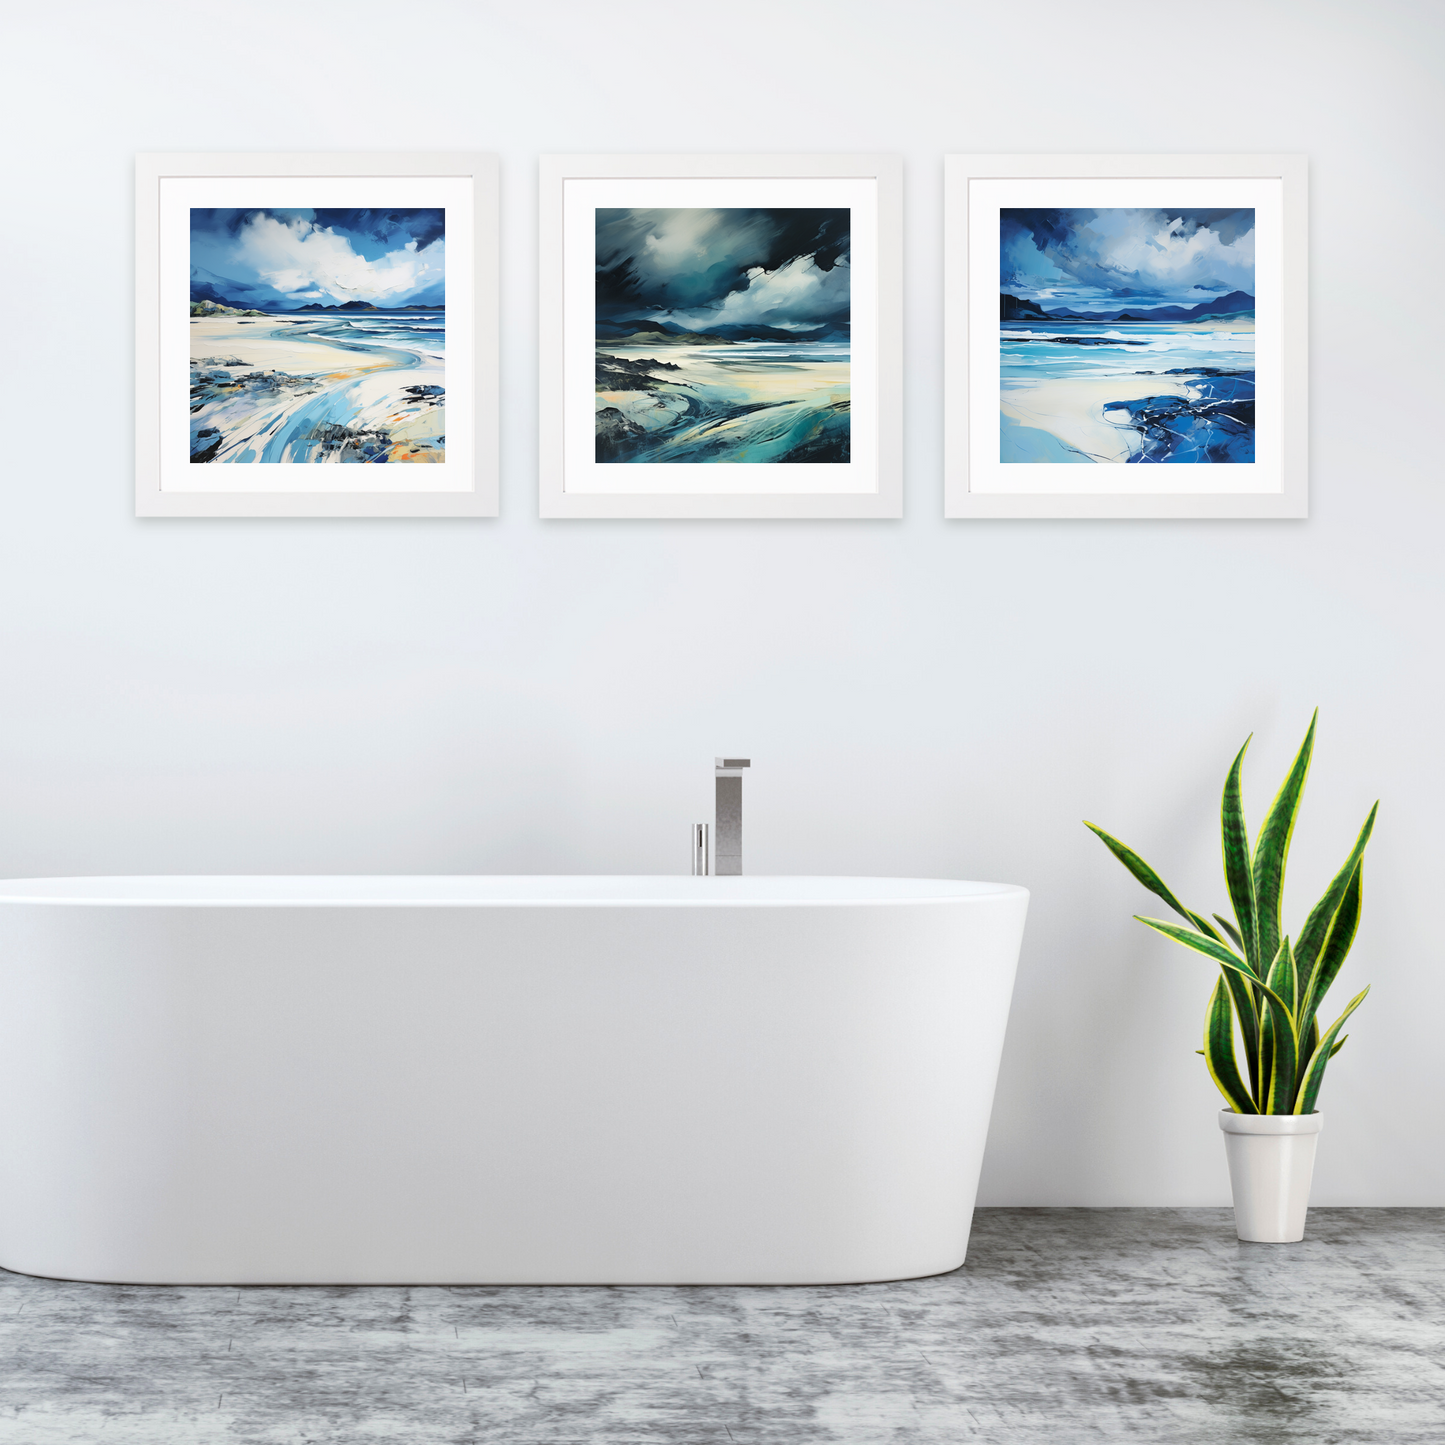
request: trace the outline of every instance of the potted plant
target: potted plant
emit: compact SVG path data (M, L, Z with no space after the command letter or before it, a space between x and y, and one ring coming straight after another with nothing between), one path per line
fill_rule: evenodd
M1141 922L1219 964L1220 974L1207 1008L1202 1055L1229 1107L1219 1113L1229 1162L1238 1237L1249 1241L1292 1242L1302 1239L1318 1134L1324 1121L1316 1106L1326 1067L1346 1041L1339 1031L1370 990L1359 992L1322 1035L1316 1016L1353 943L1361 912L1363 854L1374 824L1379 802L1372 807L1349 856L1307 918L1294 943L1282 932L1281 901L1287 856L1310 763L1318 710L1251 850L1241 800L1241 770L1249 738L1235 758L1224 785L1221 814L1223 867L1234 918L1213 914L1213 923L1185 906L1137 853L1092 823L1086 823L1139 882L1164 901L1188 926L1136 915ZM1247 1079L1238 1066L1236 1028L1243 1047Z

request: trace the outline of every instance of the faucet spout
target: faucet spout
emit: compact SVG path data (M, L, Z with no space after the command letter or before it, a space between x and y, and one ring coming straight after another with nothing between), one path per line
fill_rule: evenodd
M742 774L750 765L750 759L716 757L715 765L714 872L720 876L738 876L742 874Z

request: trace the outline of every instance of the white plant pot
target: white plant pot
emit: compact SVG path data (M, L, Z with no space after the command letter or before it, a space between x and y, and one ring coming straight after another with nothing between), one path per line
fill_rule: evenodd
M1248 1115L1222 1110L1218 1119L1224 1134L1232 1186L1237 1234L1240 1240L1255 1242L1297 1242L1303 1239L1318 1136L1322 1126L1322 1115Z

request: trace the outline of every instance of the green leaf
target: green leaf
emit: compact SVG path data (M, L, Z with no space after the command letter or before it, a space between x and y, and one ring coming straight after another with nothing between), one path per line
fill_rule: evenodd
M1261 1097L1259 1063L1260 1041L1260 1000L1256 990L1247 978L1236 970L1221 966L1221 975L1229 988L1242 1033L1249 1076L1250 1094L1257 1104Z
M1317 946L1317 952L1308 959L1300 958L1300 965L1306 979L1303 1014L1312 1018L1344 963L1356 936L1362 907L1363 841L1352 852L1353 868L1338 896L1329 917L1325 933ZM1306 926L1307 931L1335 891L1338 875L1325 896L1312 912ZM1374 817L1373 809L1365 829L1370 827Z
M1197 917L1181 903L1153 869L1136 853L1121 842L1085 819L1083 824L1099 837L1114 855L1143 886L1160 898L1179 915L1197 924Z
M1310 764L1318 716L1316 709L1301 747L1264 820L1255 847L1253 866L1257 937L1257 967L1263 967L1266 959L1274 959L1281 935L1280 908L1287 857Z
M1199 932L1221 944L1225 941L1223 935L1208 921L1200 915L1190 910L1186 913Z
M1299 995L1298 969L1288 937L1281 940L1265 982L1284 1001L1292 1016L1296 1015Z
M1257 1098L1262 1112L1269 1113L1270 1086L1272 1081L1275 1049L1275 1025L1273 1013L1261 997L1262 1007L1260 1023Z
M1313 1045L1317 1048L1319 1035L1317 1013L1348 955L1357 932L1362 905L1363 865L1361 860L1357 866L1316 961L1314 969L1306 984L1300 1013L1302 1029L1307 1029Z
M1351 1000L1342 1014L1322 1037L1319 1044L1301 1074L1301 1085L1293 1112L1299 1114L1307 1114L1315 1111L1315 1106L1326 1066L1335 1049L1336 1036L1345 1022L1364 999L1370 990L1368 986Z
M1269 1066L1266 1072L1262 1066L1261 1071L1266 1080L1264 1087L1262 1113L1282 1114L1291 1112L1296 1092L1295 1087L1299 1060L1298 1037L1288 1014L1272 995L1267 997L1267 1011L1261 1026L1261 1051L1262 1059L1267 1045L1269 1052Z
M1220 941L1187 930L1166 921L1135 915L1136 919L1177 942L1195 950L1223 965L1237 970L1256 985L1263 983L1243 958L1236 954Z
M1206 1063L1212 1078L1235 1113L1252 1114L1259 1112L1239 1073L1234 1051L1234 1011L1224 977L1217 979L1207 1012L1204 1042Z
M1330 1050L1329 1057L1332 1058L1340 1051L1349 1036L1345 1035L1336 1041Z
M1263 1100L1265 1112L1273 1114L1289 1112L1294 1100L1299 1059L1299 1036L1294 1017L1295 1003L1298 993L1298 973L1289 940L1285 938L1280 943L1267 980L1271 1000L1281 1001L1284 1007L1268 1002L1261 1030L1261 1076L1265 1081Z
M1219 923L1237 950L1243 951L1243 942L1239 932L1233 923L1216 913L1212 916Z
M1260 993L1258 1000L1261 1013L1258 1072L1259 1091L1257 1096L1262 1107L1267 1113L1270 1083L1272 1078L1275 1052L1275 1030L1271 1012ZM1284 955L1282 950L1277 950L1269 968L1273 978L1270 987L1277 987L1279 982L1278 973ZM1289 1002L1292 1008L1293 1002L1292 996Z
M1259 973L1264 963L1260 957L1254 881L1249 844L1241 797L1241 774L1243 759L1250 743L1248 738L1231 766L1223 792L1221 807L1221 834L1224 871L1227 885L1238 926L1238 933L1231 932L1252 968Z
M1324 894L1309 915L1300 936L1298 951L1302 969L1308 973L1328 933L1361 860L1375 823L1379 805L1377 801L1372 807L1362 827L1349 856L1331 881Z

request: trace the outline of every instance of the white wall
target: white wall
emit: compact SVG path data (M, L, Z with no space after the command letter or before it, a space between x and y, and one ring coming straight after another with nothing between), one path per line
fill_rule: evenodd
M1375 985L1327 1082L1317 1203L1445 1205L1439 1029L1445 1010L1441 931L1439 288L1439 7L1287 0L1220 8L926 0L677 7L252 0L251 5L28 5L8 19L4 283L6 417L0 540L0 875L181 871L684 871L687 825L709 814L713 754L746 752L749 871L972 875L1027 883L1035 892L985 1173L984 1203L1200 1205L1228 1199L1215 1093L1196 1054L1210 971L1129 920L1151 903L1079 824L1088 815L1136 844L1198 907L1224 907L1212 821L1228 760L1253 728L1248 794L1257 823L1317 702L1323 729L1294 857L1296 918L1345 854L1371 800L1382 797L1361 937L1339 992ZM131 157L136 150L495 149L504 162L504 518L498 522L138 522L131 516ZM893 150L907 162L907 519L901 523L546 523L536 520L535 156L585 150ZM1307 151L1313 176L1313 514L1309 522L949 522L940 519L940 182L945 151Z

